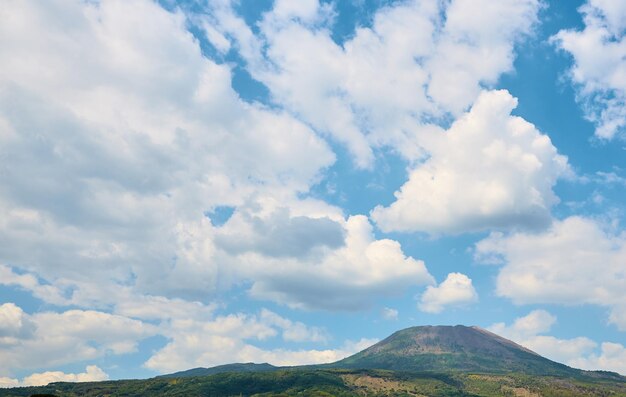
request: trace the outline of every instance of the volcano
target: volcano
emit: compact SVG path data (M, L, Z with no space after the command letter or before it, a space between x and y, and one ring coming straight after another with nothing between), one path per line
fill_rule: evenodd
M398 331L376 344L354 355L329 365L336 368L361 369L382 369L398 371L416 371L497 373L518 372L535 375L571 376L579 374L581 371L547 359L526 348L479 327L458 326L417 326Z

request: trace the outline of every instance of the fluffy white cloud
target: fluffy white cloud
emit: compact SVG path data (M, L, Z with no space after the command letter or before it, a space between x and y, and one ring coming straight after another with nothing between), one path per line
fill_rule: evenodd
M397 309L396 309L385 307L382 311L381 313L383 318L387 320L397 320L398 318L399 313Z
M282 336L285 341L302 342L306 341L317 342L325 342L329 339L329 335L323 329L316 327L309 327L300 322L294 322L266 309L263 309L260 314L260 319L264 322L282 329Z
M611 226L592 219L574 216L560 221L555 221L549 229L540 233L516 233L509 235L494 233L476 245L475 258L479 261L504 264L497 277L497 294L512 299L516 304L539 303L556 303L569 305L584 304L592 304L610 307L612 311L610 320L621 329L626 329L626 320L624 306L626 299L626 234L612 230Z
M125 316L145 320L169 320L175 318L185 318L206 319L212 316L217 307L214 303L210 304L206 304L196 301L189 301L181 299L170 299L160 296L141 295L133 294L131 291L123 290L120 296L117 297L115 304L115 313Z
M328 251L323 256L310 256L306 258L269 256L254 252L240 254L237 258L242 267L242 271L252 283L250 293L253 297L272 300L296 308L313 308L349 310L359 309L371 305L375 297L395 295L408 288L432 283L433 279L422 261L417 260L404 254L398 242L386 239L378 240L374 238L372 226L364 215L350 217L341 223L345 229L345 245L336 249Z
M550 331L552 327L557 321L556 317L544 310L534 310L527 315L516 319L512 325L508 326L504 323L495 323L488 329L497 334L512 340L536 352L541 355L556 361L564 363L568 363L572 360L590 354L597 347L597 343L585 337L580 337L569 339L559 339L552 336L542 335Z
M107 354L123 354L135 351L138 341L157 333L156 327L127 317L94 311L71 310L60 313L50 312L42 312L31 314L24 313L22 309L10 303L0 306L1 329L9 328L11 336L0 338L0 372L14 371L18 369L37 368L97 358Z
M436 286L428 286L426 290L421 296L418 308L423 311L431 313L438 313L442 311L447 307L461 306L478 300L478 296L472 284L472 280L464 274L458 273L450 273L443 282Z
M35 373L26 377L21 381L11 378L4 377L0 378L0 388L6 387L42 386L54 382L82 382L101 381L109 379L108 375L100 368L94 365L87 366L84 373L66 373L59 371L49 371L41 373Z
M390 146L412 161L424 155L419 136L429 129L426 120L459 113L472 103L482 85L494 83L502 73L512 69L514 44L525 34L530 33L536 20L540 2L536 0L513 1L459 0L444 2L431 0L398 2L381 8L374 15L371 27L358 26L351 38L342 43L335 42L331 36L332 12L327 5L312 0L301 4L285 6L284 2L277 2L258 25L260 31L257 35L232 10L220 3L214 6L211 27L231 39L248 64L251 75L268 87L274 100L314 126L316 130L346 145L358 166L367 167L373 165L375 148Z
M19 338L28 337L33 331L34 325L27 314L19 307L12 303L5 303L0 306L0 346L16 343Z
M57 286L43 284L32 274L18 274L10 267L6 265L0 264L0 284L2 285L16 287L29 291L34 296L48 303L60 305L65 305L69 303L69 301L63 294L63 290Z
M151 0L109 0L100 2L55 2L45 5L38 1L7 2L2 11L12 17L0 26L0 57L8 59L0 72L1 184L6 187L0 194L0 236L5 243L0 248L0 259L20 269L31 271L53 283L98 281L103 284L133 283L149 292L151 276L175 266L173 278L162 277L160 292L177 296L179 283L186 281L190 294L215 290L219 283L216 266L201 259L208 248L203 242L210 231L203 213L221 204L236 205L261 192L279 197L304 191L317 179L320 171L335 160L329 146L304 124L281 111L241 100L232 88L229 66L219 65L203 56L197 41L187 29L185 16L178 12L169 13ZM24 287L34 281L18 277L12 283ZM37 294L53 298L41 285Z
M285 348L265 349L255 346L255 342L266 340L275 337L280 331L285 342L324 342L328 337L324 330L286 319L268 310L263 310L257 315L233 314L225 316L219 316L209 321L198 321L191 319L180 319L172 322L165 332L170 339L169 343L159 350L146 361L145 366L161 373L170 372L201 366L205 367L236 362L268 362L274 365L292 365L325 363L335 361L368 347L377 341L364 339L358 342L347 341L338 349L291 349Z
M626 9L623 2L606 0L590 0L580 8L585 26L582 31L570 30L563 30L553 37L558 46L572 55L574 63L569 76L577 86L579 99L587 118L596 124L595 136L604 139L610 139L618 135L622 136L626 125L626 37L625 33Z
M548 332L556 322L557 318L545 310L535 310L523 317L517 318L511 326L507 326L503 323L498 323L491 326L490 330L501 335L518 340L522 338Z
M541 134L534 126L523 119L510 114L518 102L507 91L486 91L479 96L471 110L455 122L445 134L435 135L429 145L430 158L410 172L409 179L395 195L397 200L387 207L378 206L372 212L372 217L384 231L414 231L455 233L495 228L519 227L536 228L548 224L550 220L550 207L559 201L552 189L558 178L568 174L569 168L565 157L557 153L548 136Z
M7 388L18 387L20 384L19 380L14 378L6 377L0 377L0 388Z
M8 276L0 280L0 284L19 286L47 302L59 305L77 305L83 307L115 308L118 313L144 319L166 318L174 311L182 310L186 312L201 311L210 316L211 306L197 302L205 300L203 294L195 293L208 285L213 289L227 288L233 283L242 281L250 285L250 294L255 298L275 301L292 307L333 310L351 310L369 307L377 297L398 295L408 288L432 284L433 280L424 263L404 254L399 243L388 239L375 239L372 226L366 217L361 215L345 218L338 209L316 201L277 201L273 199L264 199L238 207L226 223L216 228L204 217L198 222L181 225L178 244L181 248L174 264L154 264L149 268L134 268L142 276L132 285L117 285L96 280L86 281L72 279L40 280L31 273L18 274L7 266L0 265L0 273ZM117 295L107 292L116 287ZM186 299L174 298L170 296L181 296Z
M120 311L141 318L166 318L149 305L186 306L185 311L207 303L207 296L244 280L252 286L252 296L302 307L334 309L364 307L374 297L431 281L423 263L405 256L395 241L373 239L371 226L363 216L346 219L339 209L317 201L299 198L335 158L330 148L305 124L279 110L241 100L231 86L230 66L217 64L202 55L198 42L188 31L184 14L168 12L150 0L108 1L41 4L35 1L8 2L4 10L12 15L11 22L0 26L0 57L10 59L0 73L0 110L3 168L1 173L0 218L0 259L13 267L1 266L1 283L28 290L47 303ZM309 8L277 3L277 17L315 25L311 12L319 13L317 3L311 2ZM238 207L230 221L222 227L215 225L204 215L220 205ZM307 288L288 286L306 282ZM44 73L38 65L50 65ZM124 293L109 294L114 289Z
M261 217L240 211L233 217L231 222L219 231L215 239L216 245L230 254L236 255L248 252L254 252L273 257L306 257L326 248L337 248L344 245L345 231L342 224L327 217L291 216L289 209L283 207L277 209L266 217Z
M594 369L603 369L617 372L623 375L626 375L626 346L618 343L605 342L601 344L601 350L600 354L595 353L585 357L574 358L570 361L570 365L585 369L593 370Z
M548 333L557 319L545 310L534 310L527 315L516 319L513 324L508 326L504 323L496 323L489 327L490 331L514 341L527 348L541 355L556 361L561 362L573 367L589 370L607 370L626 374L625 357L626 359L626 347L617 343L606 342L601 344L600 354L597 353L598 343L586 337L579 337L568 339L561 339L543 334Z
M164 309L160 317L151 310L142 309L142 304L126 306L117 309L127 314L158 321L152 324L117 314L93 311L71 310L60 313L42 312L29 315L16 305L8 303L0 306L0 330L9 336L0 337L0 374L5 375L21 369L48 367L98 358L107 355L117 355L133 352L140 340L153 335L162 335L170 341L159 349L146 361L145 366L158 372L165 372L185 369L195 366L209 366L234 362L268 362L278 365L312 364L335 361L377 342L365 339L358 342L345 341L340 347L323 349L281 348L268 349L255 346L258 342L280 337L285 346L295 343L328 344L330 337L325 329L290 320L266 309L254 315L241 313L215 316L212 307L207 307L195 302L186 302L158 297L151 297L144 302L146 306L156 304L156 310ZM47 372L26 377L22 381L9 377L0 377L0 385L7 387L40 384L56 381L81 381L106 379L106 375L96 367L90 366L85 374L65 374L61 372Z

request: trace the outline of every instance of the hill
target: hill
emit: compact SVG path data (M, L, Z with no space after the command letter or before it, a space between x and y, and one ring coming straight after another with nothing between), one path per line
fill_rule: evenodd
M388 396L417 397L421 396L444 397L460 396L477 397L525 396L529 397L552 396L574 397L581 396L615 397L626 396L626 382L615 380L541 376L510 373L503 375L490 374L418 372L371 370L311 369L291 369L265 372L230 372L198 377L172 378L161 378L81 383L54 383L47 386L6 389L0 389L0 397L30 397L36 395L50 397L94 397L99 396L151 397L162 396L180 397L195 396L246 396L265 397L276 396L323 397L336 396L341 397Z
M277 370L279 368L267 363L256 364L254 363L232 363L234 364L229 364L206 368L201 367L160 376L156 378L169 378L192 377L212 375L221 373L236 372L261 372Z

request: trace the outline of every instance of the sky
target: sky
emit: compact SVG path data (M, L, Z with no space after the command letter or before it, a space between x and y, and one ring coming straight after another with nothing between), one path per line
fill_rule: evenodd
M191 368L238 362L290 365L332 362L360 350L402 328L421 325L480 325L552 359L579 368L626 372L626 3L613 1L469 0L209 0L1 0L0 22L0 386L39 385L58 380L77 381L149 377Z

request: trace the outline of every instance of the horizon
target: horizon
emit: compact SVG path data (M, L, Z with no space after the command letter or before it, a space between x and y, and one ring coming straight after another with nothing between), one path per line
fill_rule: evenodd
M626 51L626 6L606 0L447 0L75 0L53 1L7 1L0 13L0 310L0 388L51 382L146 378L188 369L240 362L266 362L277 366L333 362L351 355L403 328L433 324L472 324L570 367L626 373Z

